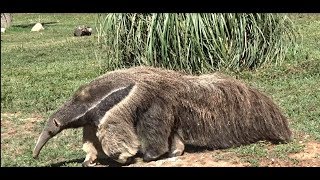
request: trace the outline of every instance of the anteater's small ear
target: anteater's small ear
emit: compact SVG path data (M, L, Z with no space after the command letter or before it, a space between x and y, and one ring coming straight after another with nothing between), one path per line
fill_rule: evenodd
M79 101L87 101L87 100L92 98L90 92L90 87L86 85L84 85L80 87L77 91L74 96L75 99Z
M108 110L109 110L115 106L129 95L130 91L133 89L134 85L135 84L130 84L130 85L122 87L115 89L104 96L103 96L101 100L99 100L97 104L93 105L94 106L89 109L91 109L89 113L91 117L92 117L94 121L98 121L99 122Z

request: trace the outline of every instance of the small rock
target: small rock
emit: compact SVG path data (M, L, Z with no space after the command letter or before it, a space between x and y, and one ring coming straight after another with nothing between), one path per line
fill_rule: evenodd
M156 166L160 167L158 166L161 166L163 163L163 161L157 161L155 162Z
M31 30L31 31L36 32L41 31L39 30L44 30L44 28L41 23L36 23Z
M90 36L92 33L92 28L90 27L84 26L81 26L77 27L74 31L74 36Z
M6 29L7 28L1 28L1 33L4 33Z
M169 158L166 160L173 162L177 160L177 157L171 157L173 158Z

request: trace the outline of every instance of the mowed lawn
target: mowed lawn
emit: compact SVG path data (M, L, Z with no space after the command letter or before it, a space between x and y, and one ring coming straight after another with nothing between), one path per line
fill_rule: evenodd
M32 151L39 135L47 119L62 103L66 101L81 84L86 83L105 72L103 51L98 46L96 32L92 36L80 37L73 37L73 31L77 25L87 25L95 28L97 14L13 14L13 26L1 35L1 166L80 166L85 156L82 150L82 129L65 130L47 143L42 150L38 160L32 159ZM293 141L287 144L279 145L271 145L265 141L246 146L217 151L219 154L212 152L211 156L216 162L237 158L240 166L320 166L320 41L320 14L291 14L290 18L299 30L300 36L298 50L294 56L285 60L282 65L263 67L254 71L246 71L238 73L227 71L224 72L243 80L251 85L256 87L270 95L288 117L293 131ZM44 24L44 30L39 32L30 32L33 25L39 21ZM306 154L310 154L306 159Z

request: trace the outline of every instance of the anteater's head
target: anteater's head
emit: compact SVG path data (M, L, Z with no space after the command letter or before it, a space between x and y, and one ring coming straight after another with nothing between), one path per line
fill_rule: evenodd
M50 139L56 135L60 132L65 129L82 127L88 124L94 124L100 121L100 120L106 113L109 110L127 96L132 89L134 84L130 82L124 82L116 83L112 81L98 81L94 81L90 83L79 88L73 97L69 100L60 108L54 113L50 116L40 136L39 137L33 152L33 157L37 158L42 148L46 143Z

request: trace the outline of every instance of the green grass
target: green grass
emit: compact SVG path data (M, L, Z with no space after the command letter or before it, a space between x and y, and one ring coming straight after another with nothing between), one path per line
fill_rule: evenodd
M6 33L1 35L1 113L10 113L21 112L23 116L32 117L31 113L41 114L43 117L47 117L75 91L79 86L102 73L100 69L102 65L96 58L95 54L96 44L96 36L82 37L73 37L73 31L76 26L85 24L94 27L96 14L58 14L54 15L40 14L30 14L26 15L20 14L14 14L13 26ZM48 144L48 148L43 149L40 160L36 161L31 158L32 150L39 134L45 122L45 118L38 121L35 125L33 136L24 136L22 128L13 139L1 139L1 144L7 144L9 149L3 147L1 154L2 159L1 166L43 166L50 165L55 160L83 158L85 154L81 150L81 130L72 130L60 135ZM55 23L44 25L45 30L41 32L30 32L33 24L37 22L39 15L42 23L55 22ZM10 120L16 128L21 126L20 117ZM15 155L9 151L19 146L23 153ZM2 127L1 134L7 132L9 129ZM76 146L75 151L69 151L70 146ZM60 147L56 150L51 150L58 147ZM29 123L27 121L22 124ZM5 119L5 116L0 119Z
M93 79L104 72L105 64L104 53L98 46L96 33L88 37L73 37L73 31L76 26L84 24L94 27L97 14L14 14L13 26L1 35L1 151L1 166L79 166L85 154L82 150L82 133L80 129L64 131L55 138L51 139L41 152L38 161L32 158L32 150L45 122L47 117L66 100L71 96L78 86ZM290 127L294 130L295 140L288 144L275 146L271 152L267 151L265 143L259 143L228 150L234 152L253 166L259 166L259 160L267 156L284 157L289 153L300 152L303 148L297 141L305 134L310 135L309 139L320 142L320 32L320 15L291 14L292 22L300 29L299 33L303 36L298 52L293 58L287 59L279 66L270 65L253 71L234 72L228 71L224 72L243 80L269 94L281 108L290 120ZM54 22L44 25L45 30L41 32L29 32L33 24L40 18L43 23ZM15 116L9 115L17 112ZM33 120L35 116L39 117Z
M44 19L40 22L57 22L53 24L44 25L45 31L39 33L35 32L29 32L32 26L20 27L37 21L38 15L22 15L16 14L14 18L13 26L2 36L1 51L1 90L2 94L1 99L1 105L2 111L8 111L13 112L17 111L30 112L45 112L54 110L58 104L60 104L80 85L95 77L101 73L100 68L101 64L95 57L96 40L94 36L77 38L73 36L73 31L76 26L84 24L91 26L95 24L94 19L97 15L56 15L52 16L43 14L39 15Z

